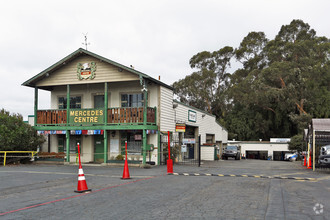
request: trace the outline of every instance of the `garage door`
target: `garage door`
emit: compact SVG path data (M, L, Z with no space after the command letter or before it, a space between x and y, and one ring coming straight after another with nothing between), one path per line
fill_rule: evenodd
M282 161L284 160L284 157L285 153L291 153L288 151L274 151L273 154L273 160Z
M246 158L249 159L256 159L267 160L268 156L268 151L246 151Z

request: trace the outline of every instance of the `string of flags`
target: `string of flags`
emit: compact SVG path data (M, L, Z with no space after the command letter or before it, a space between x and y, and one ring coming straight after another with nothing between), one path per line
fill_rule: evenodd
M146 130L146 134L158 134L158 131L156 130Z
M70 134L73 135L102 135L104 134L104 130L70 130ZM66 130L46 130L44 131L38 131L36 132L40 135L57 134L66 134ZM156 130L146 130L146 134L158 134L158 131Z
M104 134L104 130L70 130L70 134L73 135L102 135ZM57 134L66 134L66 130L51 130L47 131L47 130L45 131L38 131L36 132L40 135Z

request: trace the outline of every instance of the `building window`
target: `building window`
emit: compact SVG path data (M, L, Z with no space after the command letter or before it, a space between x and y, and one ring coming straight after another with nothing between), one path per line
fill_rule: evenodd
M121 97L121 107L143 107L144 105L144 97L143 93L138 93L134 94L122 94Z
M72 96L74 97L70 97L70 109L81 109L81 96ZM67 107L67 98L65 97L59 97L58 102L59 109L66 109Z
M121 141L122 153L124 156L125 152L125 141L127 141L127 153L130 155L141 155L142 153L142 132L141 130L138 130L134 131L121 131Z
M77 148L77 144L80 143L80 147L82 147L81 144L81 137L79 136L71 136L70 139L70 154L74 154L78 152ZM64 135L58 135L58 152L62 152L66 153L66 136Z
M206 143L211 144L215 143L214 134L206 134Z

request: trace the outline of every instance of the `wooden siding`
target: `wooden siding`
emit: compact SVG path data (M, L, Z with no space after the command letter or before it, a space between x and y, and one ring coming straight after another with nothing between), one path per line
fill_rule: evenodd
M160 130L163 131L170 131L174 132L175 130L175 121L174 123L175 117L173 107L173 91L162 86L160 88L160 110L159 108L160 114Z
M40 87L45 86L52 86L63 85L72 84L70 85L77 84L101 83L106 82L113 82L128 81L139 80L139 76L135 74L128 72L124 70L121 72L118 71L119 68L107 63L101 61L90 56L83 55L69 63L65 64L59 69L54 72L50 73L48 77L38 82L37 82L36 86ZM77 76L77 64L80 63L86 63L86 62L90 63L91 62L96 62L96 67L95 78L92 80L88 79L86 80L79 80Z
M227 143L227 135L228 137L227 131L220 126L216 121L216 117L201 111L194 108L191 108L185 105L178 103L178 107L176 109L176 120L178 120L184 122L188 125L192 126L199 127L199 135L201 135L201 144L206 143L206 134L214 134L215 136L215 141L222 141L222 143ZM195 111L197 115L197 119L196 122L192 122L188 120L188 111L190 110Z

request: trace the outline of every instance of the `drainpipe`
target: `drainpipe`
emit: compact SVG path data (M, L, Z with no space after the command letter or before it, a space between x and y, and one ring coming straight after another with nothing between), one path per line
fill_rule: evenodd
M147 118L148 100L148 93L146 79L145 81L141 75L140 78L140 83L143 87L142 91L144 94L144 105L143 122L144 127L143 130L143 151L143 159L142 164L145 165L146 165L146 161L147 151L146 153L147 145L147 137L146 130L147 122Z
M70 131L68 130L66 130L66 162L70 162ZM70 112L69 114L70 108L70 85L67 85L67 109L66 107L67 115L67 128L69 125L69 118Z
M35 91L34 106L34 126L37 126L37 119L38 103L38 89L39 88L35 87Z
M104 100L104 127L105 125L104 134L104 163L107 163L108 157L108 136L106 128L108 119L107 117L108 101L108 84L109 83L105 82Z

